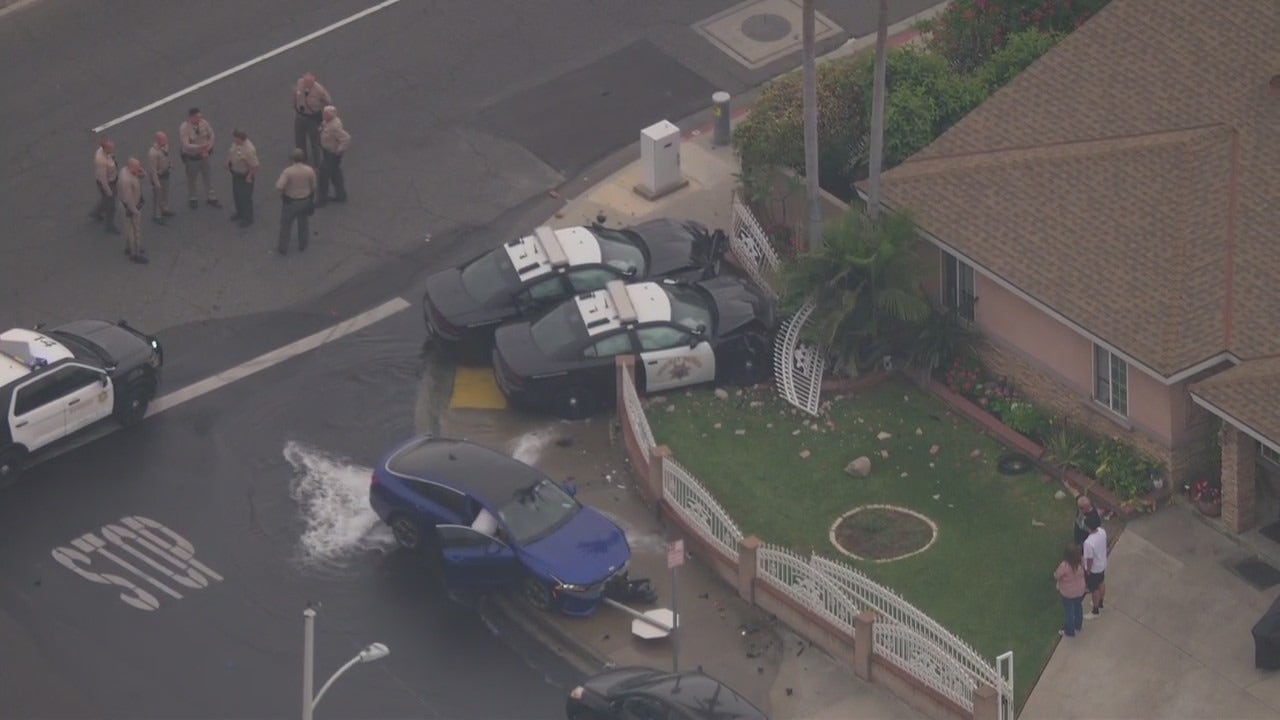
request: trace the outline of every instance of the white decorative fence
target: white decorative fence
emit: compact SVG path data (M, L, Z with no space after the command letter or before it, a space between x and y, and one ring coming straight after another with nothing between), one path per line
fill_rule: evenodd
M786 401L812 415L817 415L820 404L821 386L825 363L821 352L811 345L799 342L801 330L816 307L814 301L808 300L797 313L782 324L775 338L774 358L775 383L779 393Z
M632 434L647 463L652 461L652 449L656 446L650 426L641 404L635 384L633 373L629 372L621 372L621 391L626 421L630 423Z
M758 549L757 562L757 577L789 595L807 609L830 621L850 634L854 634L854 620L860 610L842 590L809 561L797 554L779 546L765 543Z
M732 203L732 226L729 238L730 248L742 266L757 284L776 299L779 295L773 284L773 279L780 266L780 262L768 236L749 208L735 197Z
M664 458L662 470L664 499L706 540L712 543L729 558L736 562L738 558L738 547L743 535L729 515L706 489L684 468L671 458Z

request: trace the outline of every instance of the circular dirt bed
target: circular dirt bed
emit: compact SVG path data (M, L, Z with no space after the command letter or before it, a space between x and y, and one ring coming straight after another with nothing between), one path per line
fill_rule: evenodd
M929 518L906 508L884 505L869 505L855 508L838 519L831 527L830 540L842 553L858 559L879 562L886 562L902 559L922 552L931 546L937 537L937 527Z

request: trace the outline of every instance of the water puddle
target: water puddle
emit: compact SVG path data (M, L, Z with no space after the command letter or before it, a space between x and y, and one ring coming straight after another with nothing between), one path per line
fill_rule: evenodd
M394 546L394 538L369 506L368 494L372 470L300 443L290 441L284 447L283 454L294 470L289 493L299 506L305 525L300 544L304 564L333 564L372 551L382 551Z

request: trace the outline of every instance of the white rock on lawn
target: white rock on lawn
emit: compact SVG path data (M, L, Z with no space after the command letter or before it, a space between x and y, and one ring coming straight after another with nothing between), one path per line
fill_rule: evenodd
M871 471L871 460L865 456L861 456L848 463L844 469L847 474L858 477L868 477Z
M746 429L736 429L734 432L735 435L737 435L741 436L746 434Z
M722 400L728 399L729 393L725 390L721 388L715 388L714 393L715 397Z
M930 447L929 452L930 456L936 456L940 450L940 445L935 444Z
M877 440L881 441L885 441L893 437L891 433L884 431L880 431L877 435Z
M969 457L972 459L977 459L982 455L982 451L979 449L975 449L970 452Z
M800 451L799 456L802 459L806 459L811 456L811 452L807 449Z
M713 426L714 429L719 429L722 427L722 423L718 422L715 422Z
M918 427L917 427L915 431L915 434L919 436L924 434L922 428Z
M1059 490L1054 493L1054 498L1057 500L1061 500L1066 499L1067 495L1063 490Z
M884 450L882 449L879 453L881 457L881 458L886 460L888 459L890 454L888 450Z

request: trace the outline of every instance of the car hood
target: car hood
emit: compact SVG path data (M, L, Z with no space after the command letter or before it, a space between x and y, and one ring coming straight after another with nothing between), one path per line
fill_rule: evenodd
M649 254L650 267L648 271L648 277L660 277L691 266L711 267L716 259L711 235L704 226L693 221L681 221L670 219L660 219L644 223L634 229L645 241Z
M575 362L563 361L548 356L534 342L531 329L532 324L528 322L516 322L501 327L496 331L494 345L496 353L511 371L520 377L527 378L563 373L582 365L581 361Z
M586 586L603 581L623 567L630 560L630 548L620 528L593 508L584 506L567 523L545 537L522 548L529 562L563 583Z
M499 322L517 315L517 310L507 294L503 294L486 305L478 302L465 289L460 268L455 267L439 271L429 276L426 282L425 300L431 304L452 326L463 327Z
M152 357L153 349L149 341L133 331L115 324L100 320L79 320L52 329L55 333L60 332L82 338L102 349L114 362L117 367L128 369L147 362Z
M768 329L774 325L774 313L773 306L769 299L752 285L747 279L731 275L722 275L698 284L711 295L717 311L717 323L716 333L721 337L757 320Z

